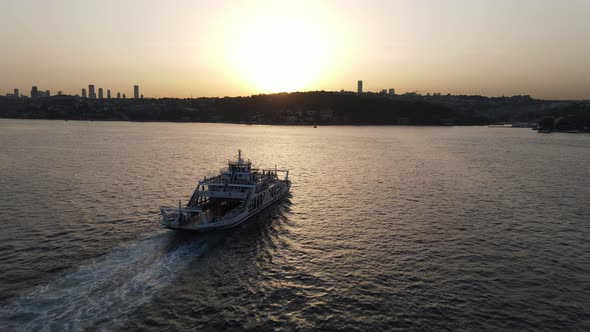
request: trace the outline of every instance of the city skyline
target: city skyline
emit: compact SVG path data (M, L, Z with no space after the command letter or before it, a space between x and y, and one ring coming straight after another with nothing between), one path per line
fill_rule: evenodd
M3 95L19 88L20 94L34 86L75 96L91 81L96 86L135 95L130 89L129 77L143 86L142 93L149 97L236 96L263 93L322 90L330 91L355 90L354 82L363 79L363 91L373 91L394 88L396 92L443 93L493 96L510 95L528 95L542 99L590 99L590 45L585 41L590 32L590 3L586 1L495 1L374 1L272 2L268 1L204 2L174 1L170 4L148 3L138 7L133 1L113 2L78 2L62 0L41 3L26 0L8 2L0 15L0 40L4 46L0 52L0 89Z
M57 94L59 96L65 95L66 96L77 96L82 98L95 99L111 99L111 90L106 87L106 97L104 93L105 89L98 87L98 95L96 94L95 87L92 83L88 85L88 91L85 86L81 88L79 93L64 94L62 90L59 90ZM20 88L14 88L12 93L8 92L0 95L0 96L33 98L46 97L52 97L50 90L41 90L34 84L31 88L29 95L24 94L20 93ZM139 93L139 85L135 84L133 87L134 91L134 99L143 99L144 95Z
M90 99L111 99L111 90L106 88L106 97L104 96L102 87L98 87L98 97L96 94L95 88L93 84L88 84L88 94L86 88L81 88L81 93L64 94L60 89L57 94L59 96L72 96ZM33 98L46 97L52 97L50 90L38 91L38 86L32 85L30 95L20 94L18 88L13 89L13 93L8 92L4 94L0 91L0 96ZM378 89L374 91L368 91L363 89L363 81L358 79L356 89L357 94L376 94L392 96L400 95L400 94L396 94L396 89L394 88ZM417 91L407 91L401 95L412 96L431 96L452 95L439 92L428 92L420 93ZM139 92L139 85L135 84L133 87L133 99L143 99L145 96ZM333 92L350 93L355 92L351 89L342 89L339 91L332 91L328 90L328 92ZM530 95L494 96L489 96L479 95L483 97L512 97L525 96L530 97ZM160 96L155 98L176 98L174 97ZM190 96L193 98L208 97L202 96ZM291 91L294 92L315 92L313 91ZM226 97L245 97L243 96L223 96ZM327 91L325 90L314 90L317 91ZM120 96L117 97L119 100Z
M512 95L480 95L458 94L444 93L437 91L406 91L399 93L396 89L391 87L387 88L381 88L374 90L367 90L363 89L363 80L357 80L356 89L326 90L292 91L282 91L277 93L326 91L331 92L351 93L356 92L356 94L376 94L392 96L422 96L426 97L431 96L479 96L488 98L509 97L517 97L521 96L532 97L528 94ZM98 97L94 88L94 84L89 84L88 91L84 87L80 89L81 93L64 93L60 89L57 94L59 96L71 96L92 99L111 99L111 90L106 88L106 96L104 96L102 87L98 87ZM33 98L46 97L52 97L50 90L38 90L38 86L32 85L30 95L19 93L20 88L14 88L12 92L5 92L0 91L0 96ZM153 97L144 95L139 93L139 85L135 84L133 87L133 99L156 98L199 98L222 97L246 97L249 95L225 96L199 96L181 97L157 96ZM590 99L546 99L544 100L582 101L590 101ZM115 98L120 100L120 91L117 92L119 96ZM272 94L276 92L270 92L268 93L257 93L260 94ZM125 93L123 89L123 97ZM536 98L542 100L542 98Z

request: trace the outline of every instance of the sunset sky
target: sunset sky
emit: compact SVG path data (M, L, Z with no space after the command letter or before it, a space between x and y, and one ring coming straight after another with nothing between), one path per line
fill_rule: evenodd
M76 95L89 84L131 95L133 84L140 84L142 94L152 97L232 96L271 92L321 90L356 90L356 80L363 79L365 90L374 91L394 87L398 93L412 91L460 94L505 95L526 94L545 99L590 99L590 0L514 0L320 1L191 1L177 0L159 1L101 0L2 0L0 13L0 93L5 94L16 88L28 95L32 86Z

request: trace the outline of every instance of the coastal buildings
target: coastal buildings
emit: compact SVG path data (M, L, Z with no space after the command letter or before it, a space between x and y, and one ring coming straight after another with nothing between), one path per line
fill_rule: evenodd
M92 99L96 99L96 93L95 95L94 85L89 85L88 88L89 98Z
M70 95L84 98L101 100L115 98L114 94L111 94L111 89L101 88L95 88L95 84L90 84L86 87L80 87L79 94L64 92L61 90L57 90L56 96ZM34 84L30 90L30 95L21 94L20 90L19 88L15 88L9 92L1 92L3 95L13 97L23 97L35 99L37 98L50 97L52 96L51 90L47 89L42 89ZM144 99L145 97L139 90L139 85L133 85L133 99ZM123 92L119 92L116 97L120 98L123 94Z
M51 96L50 90L44 90L46 91L41 90L36 86L32 86L31 91L31 95L30 93L31 98L36 99L34 98L49 97Z
M376 92L367 91L366 93L368 94L375 93L382 95L395 96L395 90L394 88L390 88L388 89L381 89ZM357 94L362 94L364 93L363 86L363 82L362 80L358 80L357 85ZM341 91L344 92L344 90Z

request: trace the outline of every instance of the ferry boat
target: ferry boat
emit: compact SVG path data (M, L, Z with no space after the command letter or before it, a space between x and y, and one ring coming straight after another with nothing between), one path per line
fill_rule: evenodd
M239 149L237 160L228 160L228 167L220 170L220 174L210 177L204 177L198 184L186 206L183 208L179 200L179 207L161 207L161 227L179 230L206 231L230 228L238 225L277 201L289 192L291 184L288 170L268 169L254 169L250 160L243 159ZM284 175L284 179L279 178L279 174Z

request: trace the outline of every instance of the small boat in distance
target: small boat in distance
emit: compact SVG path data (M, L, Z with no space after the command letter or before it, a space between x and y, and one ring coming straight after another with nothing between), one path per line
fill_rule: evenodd
M238 150L237 160L229 161L227 169L221 169L220 174L210 177L205 177L199 181L186 207L182 207L179 200L179 207L161 207L161 226L165 228L180 230L205 231L229 228L239 225L244 221L277 201L289 192L291 183L288 170L269 169L263 170L253 168L250 160L242 159L241 150ZM283 179L278 178L279 173L285 174Z

